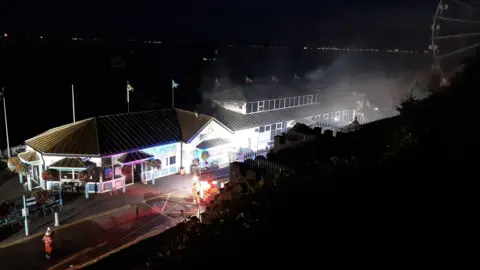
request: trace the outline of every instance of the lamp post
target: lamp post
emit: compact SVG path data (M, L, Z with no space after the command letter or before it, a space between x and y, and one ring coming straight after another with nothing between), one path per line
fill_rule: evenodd
M11 154L9 140L8 123L7 118L6 101L4 91L4 87L2 87L2 92L1 90L0 96L2 97L3 103L4 114L5 124L6 139L7 147L7 155L9 159L11 156Z

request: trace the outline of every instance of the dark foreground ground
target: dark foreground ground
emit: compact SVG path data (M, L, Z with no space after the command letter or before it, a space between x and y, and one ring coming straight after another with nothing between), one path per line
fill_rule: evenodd
M209 240L189 239L195 244L183 254L182 262L175 259L160 259L156 253L163 246L168 245L180 230L177 226L158 236L148 239L108 257L86 268L89 269L103 269L110 268L133 269L199 269L251 268L287 265L305 267L315 262L311 259L328 261L333 259L336 247L334 239L339 239L337 234L338 228L334 201L330 193L322 193L305 192L299 196L292 193L291 200L285 200L279 197L271 203L271 207L263 217L260 225L251 224L247 230L243 222L228 220L228 227L217 227ZM213 231L207 229L205 233L209 234Z

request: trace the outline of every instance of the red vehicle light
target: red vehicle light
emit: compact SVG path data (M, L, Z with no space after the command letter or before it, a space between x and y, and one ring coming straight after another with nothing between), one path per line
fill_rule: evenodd
M210 183L205 181L201 181L201 188L205 190L209 190L211 188L211 184Z

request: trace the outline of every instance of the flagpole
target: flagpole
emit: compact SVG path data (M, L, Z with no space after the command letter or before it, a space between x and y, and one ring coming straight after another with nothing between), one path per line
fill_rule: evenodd
M127 93L127 112L129 113L130 112L129 99L129 92L130 92L128 88L128 81L127 83L127 91L126 89Z
M175 86L173 82L172 85L172 108L175 108L174 103L174 92Z
M4 87L2 87L2 92L3 106L4 110L5 126L6 135L7 149L7 155L10 159L11 156L9 140L8 126L7 117L6 104L6 100L4 92Z
M72 93L72 109L73 119L73 123L77 122L76 121L75 114L75 99L74 90L74 86L72 83L71 87Z

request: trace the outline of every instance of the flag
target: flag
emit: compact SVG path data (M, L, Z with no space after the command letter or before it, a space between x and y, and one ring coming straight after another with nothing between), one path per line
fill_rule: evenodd
M174 81L173 79L172 82L172 89L175 89L179 87L179 84Z
M134 88L132 86L129 82L128 80L127 82L127 91L132 92L134 92Z
M127 94L127 103L129 103L129 93L134 91L134 89L129 82L128 80L127 83L127 88L126 86Z
M218 78L215 78L215 88L219 88L221 85L220 84L220 80L219 82Z
M246 75L245 80L246 84L250 84L254 82L247 76Z
M278 82L278 78L277 80L276 76L272 76L271 82L272 81L274 83Z

